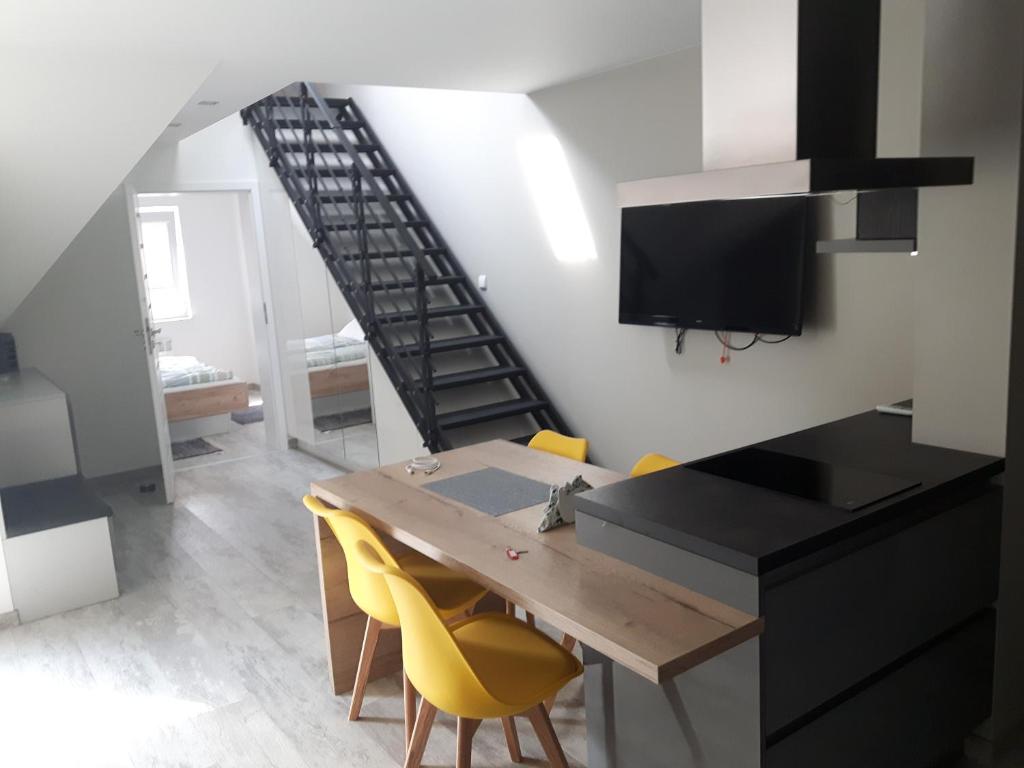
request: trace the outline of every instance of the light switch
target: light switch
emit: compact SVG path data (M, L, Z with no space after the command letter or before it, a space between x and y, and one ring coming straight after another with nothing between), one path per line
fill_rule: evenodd
M487 278L485 274L478 275L478 288L483 291L487 290Z

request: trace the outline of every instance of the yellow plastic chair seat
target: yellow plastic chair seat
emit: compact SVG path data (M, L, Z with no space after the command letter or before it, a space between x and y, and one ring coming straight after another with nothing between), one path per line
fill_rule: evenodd
M486 589L421 554L413 552L396 559L400 568L418 581L433 601L442 619L447 620L472 608L486 593Z
M535 434L528 444L529 448L565 457L580 462L586 462L588 447L588 441L584 438L574 438L549 430L541 430Z
M656 453L648 453L639 459L633 467L630 473L632 477L640 476L679 466L681 462L666 456Z
M329 507L317 498L307 495L302 501L311 512L324 519L335 535L345 554L351 596L358 607L371 618L388 626L399 626L399 615L383 577L355 565L356 542L365 541L387 565L402 567L422 583L445 622L474 606L488 591L469 579L418 553L412 552L397 559L392 556L376 532L359 516L347 510Z
M484 711L465 714L476 717L502 717L517 714L557 693L564 685L582 673L583 669L579 660L554 641L523 622L503 614L489 613L472 617L452 626L451 631L456 643L484 687L494 698L493 706Z

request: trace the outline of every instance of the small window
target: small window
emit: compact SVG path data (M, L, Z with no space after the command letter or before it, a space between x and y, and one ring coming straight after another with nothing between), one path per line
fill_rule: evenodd
M138 208L142 258L152 317L155 322L165 322L192 318L184 248L182 242L179 211L177 206L149 206Z

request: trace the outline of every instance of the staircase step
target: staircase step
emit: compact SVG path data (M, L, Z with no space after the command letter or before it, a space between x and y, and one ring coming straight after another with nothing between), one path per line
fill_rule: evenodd
M319 201L323 204L351 204L356 202L356 196L351 194L337 193L332 192L330 193L320 192L318 196ZM387 199L392 202L401 202L411 200L411 195L403 193L386 194ZM373 196L368 193L365 197L365 201L369 203L377 202Z
M373 282L370 286L372 291L405 290L415 288L417 284L415 278L408 278L408 279ZM425 282L428 287L434 287L448 285L452 285L465 282L467 278L463 275L451 275L426 278Z
M337 166L333 167L315 167L315 175L321 178L349 178L349 167L344 167ZM293 164L289 166L293 173L303 178L307 178L311 175L308 169L303 165ZM383 177L393 175L396 171L386 168L371 168L370 171L373 176L378 177Z
M347 155L347 150L345 146L336 142L314 141L313 148L317 153ZM292 142L287 141L278 143L281 149L284 153L304 154L306 150L305 144L298 142ZM380 145L371 143L358 143L354 145L357 151L361 153L369 153L378 151L381 149Z
M359 226L353 222L351 223L325 223L323 228L327 231L359 231ZM372 221L367 221L365 227L369 230L394 229L395 225L389 221L378 222ZM409 220L403 222L406 227L423 227L428 225L428 222L423 220Z
M437 390L448 389L511 378L526 374L526 368L518 366L492 366L479 369L447 374L436 375L432 377L432 389Z
M442 414L438 414L436 419L438 427L442 429L453 429L512 416L539 412L550 406L546 401L523 398L474 407Z
M428 319L453 317L478 313L484 310L481 304L466 304L437 307L428 307L427 312ZM385 323L416 322L419 316L415 309L394 312L376 313L374 316L377 321Z
M301 96L286 96L276 95L264 99L262 103L277 107L301 107L303 100ZM352 100L348 98L326 98L324 100L329 107L340 110L348 107ZM307 97L307 101L311 107L316 107L316 101Z
M435 354L460 350L496 345L506 342L506 338L502 335L477 334L473 335L431 341L431 354ZM418 342L395 346L392 351L397 355L403 357L420 356L420 350Z
M270 116L269 121L276 129L299 130L303 130L306 125L304 121L298 118L290 118L276 117ZM337 127L333 121L325 120L313 119L309 121L313 128L321 130L333 130ZM362 121L347 120L338 120L336 124L345 130L357 130L366 126Z
M382 251L371 251L368 258L375 260L397 258L413 258L413 253L408 250L386 250ZM345 250L340 255L345 261L349 262L359 260L359 254L354 251ZM443 248L423 248L424 255L433 256L443 255L448 252Z

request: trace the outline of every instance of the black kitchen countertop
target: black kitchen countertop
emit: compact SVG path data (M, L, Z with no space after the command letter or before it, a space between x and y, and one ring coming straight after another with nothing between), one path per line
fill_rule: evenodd
M858 470L898 477L918 485L852 512L829 504L764 488L681 466L596 489L577 496L578 511L752 574L762 574L881 523L916 510L938 498L1001 473L1006 462L1001 458L913 443L911 437L912 418L871 411L749 446Z

